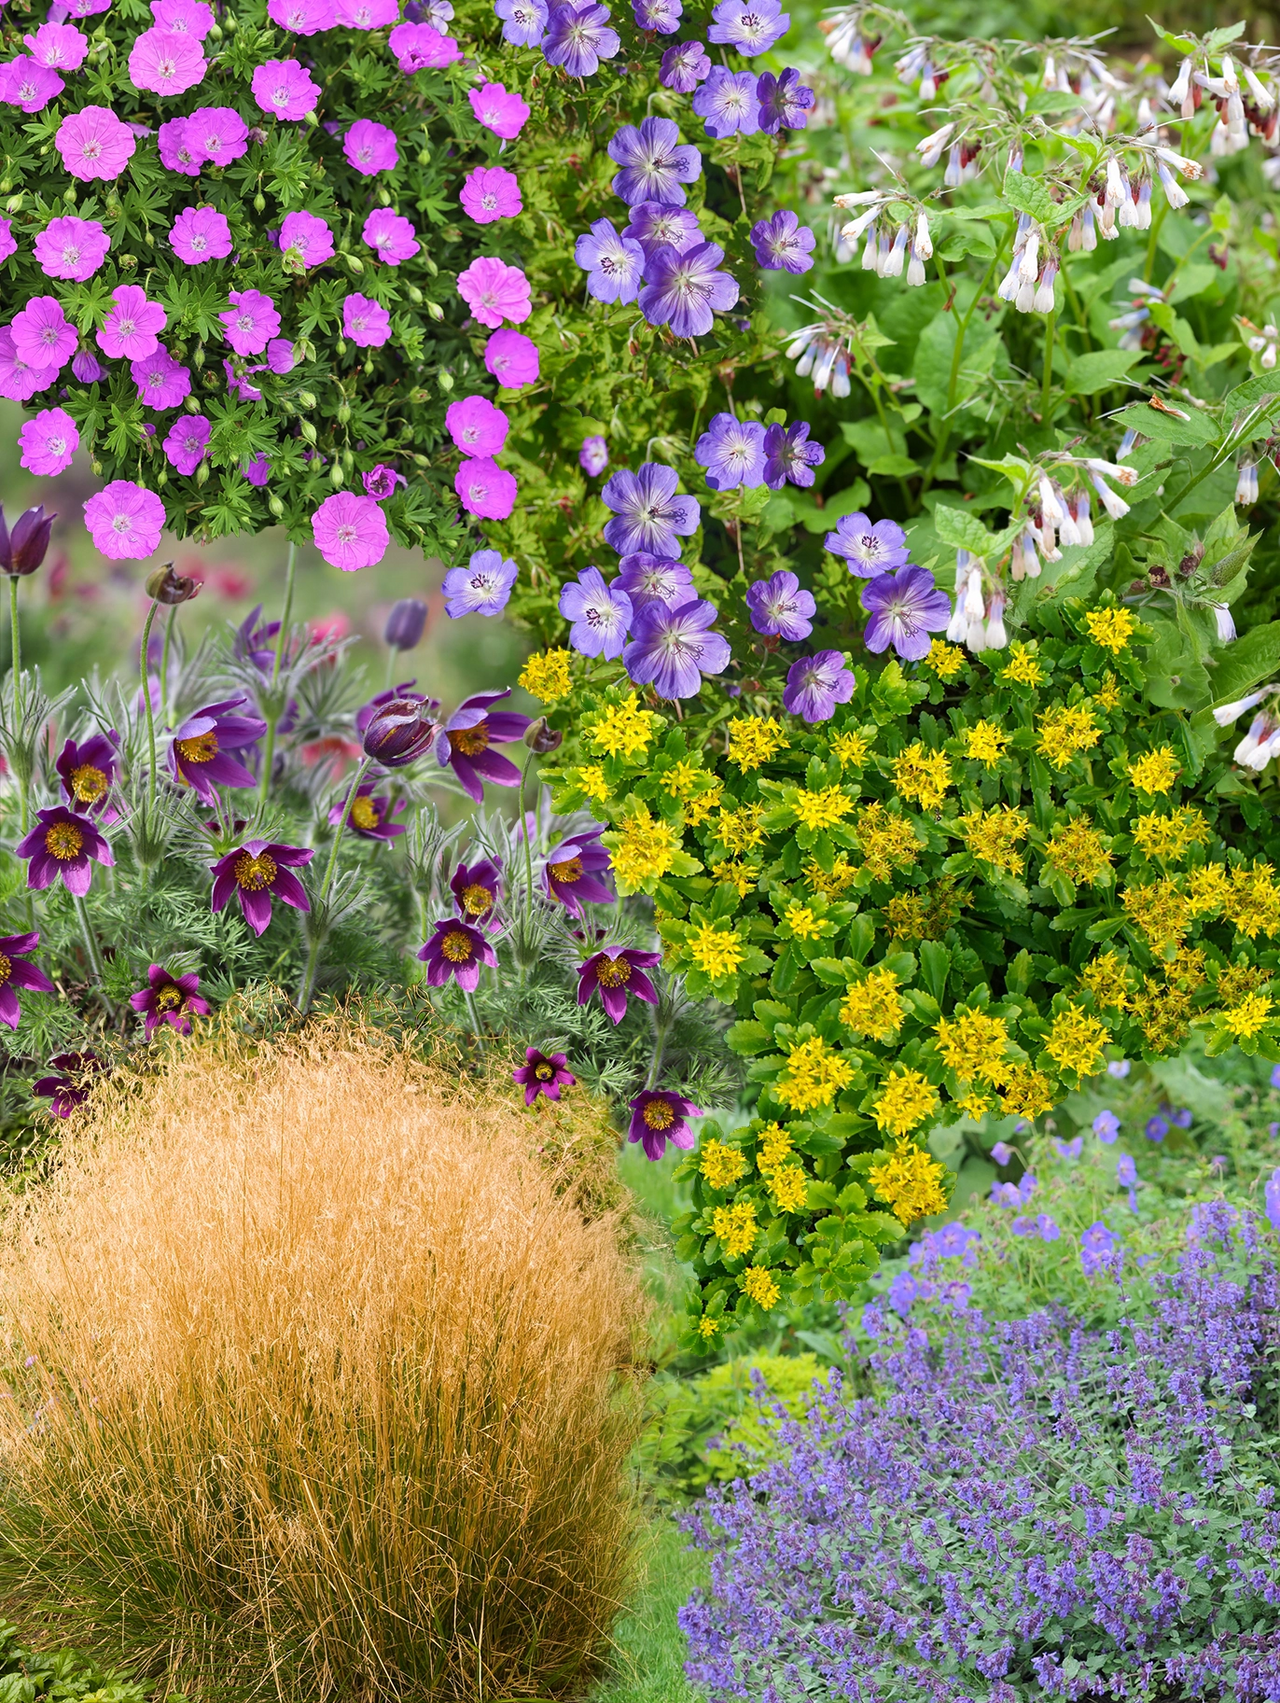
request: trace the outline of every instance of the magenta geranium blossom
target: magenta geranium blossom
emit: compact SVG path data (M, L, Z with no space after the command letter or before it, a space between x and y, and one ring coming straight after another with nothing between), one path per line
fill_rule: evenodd
M345 298L343 304L343 334L359 347L381 347L391 339L390 317L387 309L375 300L359 293L353 293Z
M12 223L10 219L0 219L0 265L17 251L17 244L12 235Z
M24 42L36 62L56 71L74 72L79 69L89 50L89 38L72 24L45 22L32 34L24 36Z
M286 255L295 254L306 269L322 263L333 257L335 250L332 232L325 220L307 211L296 211L286 215L282 221L278 238L278 246Z
M65 471L70 465L80 441L79 432L72 417L60 407L43 411L24 423L19 434L20 464L31 473L43 477L55 476Z
M79 339L75 327L67 321L61 304L54 296L38 296L29 300L26 306L16 314L9 328L13 337L15 351L20 358L36 366L51 366L60 371L74 352Z
M239 355L254 355L264 352L269 341L277 336L280 330L280 317L272 298L257 290L233 291L229 292L230 307L218 316L225 329L224 336L231 348Z
M561 1088L576 1085L577 1078L566 1069L566 1053L556 1053L548 1055L533 1047L526 1047L526 1064L513 1070L512 1077L516 1084L524 1088L526 1107L532 1106L541 1093L551 1100L559 1101L561 1094Z
M224 215L211 207L183 209L175 221L168 235L169 244L176 256L188 266L228 257L233 249L229 223Z
M214 786L252 787L257 784L255 776L230 752L254 745L266 733L266 723L255 716L236 713L249 708L248 699L239 696L205 706L181 723L173 735L168 755L170 773L180 785L188 785L208 806L217 806Z
M348 573L380 562L389 543L389 532L385 516L374 498L340 490L324 500L312 517L313 540L327 562Z
M473 992L478 984L481 965L496 966L497 959L493 948L481 930L456 918L448 918L436 923L432 936L418 952L417 957L426 964L428 986L442 987L452 976L464 991Z
M249 144L249 128L235 109L226 107L197 108L185 121L184 141L197 164L208 163L217 166L229 165L247 152Z
M628 1131L628 1141L642 1142L645 1155L652 1161L661 1160L668 1140L682 1149L691 1149L695 1144L695 1137L687 1122L688 1118L702 1115L700 1109L684 1096L666 1090L645 1090L628 1103L632 1113Z
M469 217L478 224L486 224L519 215L523 207L518 181L514 174L501 167L476 167L465 177L460 195L461 205Z
M616 1026L625 1015L629 994L646 1003L657 1004L657 991L644 971L656 967L661 961L661 953L620 947L608 947L593 955L579 966L577 1003L582 1007L597 991L607 1015Z
M0 1021L12 1030L17 1029L21 1014L16 989L49 993L56 992L55 986L44 973L32 965L23 961L34 951L40 941L38 931L0 938Z
M29 861L27 887L33 890L44 890L61 878L68 891L77 897L83 897L91 883L91 860L108 867L115 863L109 845L89 818L60 805L37 811L37 825L15 846L15 855Z
M148 971L148 986L130 995L129 1004L136 1013L143 1014L146 1039L150 1040L161 1024L169 1025L182 1035L191 1034L193 1015L208 1015L210 1008L208 1002L198 995L199 977L194 971L176 977L160 965L150 964Z
M191 375L189 369L174 360L161 346L152 355L131 363L131 375L137 387L139 398L145 406L162 411L179 406L191 392Z
M161 304L148 300L144 289L137 285L122 285L111 292L113 305L95 339L105 354L112 359L140 359L154 353L159 343L159 334L167 325L167 313Z
M113 560L141 560L151 555L158 546L165 519L163 502L155 493L130 481L116 480L84 503L84 517L95 546L103 555Z
M111 246L110 238L100 222L71 216L53 218L46 228L37 235L34 246L35 258L46 276L73 282L84 282L100 268Z
M475 396L451 403L446 411L446 427L456 447L466 456L480 457L497 455L504 448L509 428L508 416L483 397Z
M498 328L506 319L517 325L529 318L532 310L530 285L526 275L518 268L491 257L480 257L459 275L457 283L458 291L479 323L490 328Z
M333 27L335 20L333 0L268 0L268 17L282 29L300 36L309 36Z
M204 40L212 31L215 21L213 8L203 0L150 0L150 9L157 27L182 34L187 34L200 41Z
M0 328L0 395L14 401L26 401L39 392L49 388L57 381L57 370L51 366L33 366L19 355L15 348L12 334L8 327Z
M364 31L369 31L395 24L398 16L399 8L398 0L336 0L335 21L337 26Z
M372 248L382 263L395 266L417 254L420 248L412 222L390 208L376 208L368 215L362 230L362 240Z
M485 367L502 388L514 389L539 379L540 365L537 346L524 334L505 328L493 332L486 342L483 357Z
M343 139L343 150L348 163L361 175L375 175L383 171L393 170L400 162L395 131L386 126L363 118L350 126Z
M181 474L189 476L194 473L206 454L211 434L211 423L205 416L197 414L180 416L171 428L162 446L166 458Z
M63 92L65 86L61 76L29 55L20 55L0 66L0 103L18 106L24 113L34 114L43 110L49 103Z
M294 59L271 59L256 67L251 80L253 98L262 110L284 121L301 121L314 110L319 100L320 88L307 69Z
M520 785L520 770L507 759L491 749L492 744L518 742L530 727L530 718L515 712L491 710L492 704L511 696L511 687L503 690L474 695L466 700L444 725L446 739L438 743L436 750L437 760L442 767L451 767L465 791L477 802L483 801L483 782L511 787Z
M390 32L388 45L402 74L411 75L425 69L441 69L463 57L457 41L424 22L404 22Z
M167 170L189 176L198 176L201 163L195 156L187 136L187 119L179 117L168 120L160 126L157 132L157 144L161 163Z
M489 457L465 458L455 476L454 488L463 506L469 513L485 519L507 519L513 510L518 490L516 479Z
M517 137L530 115L530 107L518 93L509 93L502 83L485 83L478 89L468 90L468 97L477 121L502 139L511 140Z
M207 64L199 41L188 33L155 28L142 33L135 39L128 61L129 76L136 88L168 97L179 95L202 83L207 69Z
M260 936L271 923L273 898L302 911L311 910L305 889L293 870L310 862L315 851L254 838L228 853L210 866L214 881L211 897L211 911L220 912L234 895L238 898L244 919L255 934Z

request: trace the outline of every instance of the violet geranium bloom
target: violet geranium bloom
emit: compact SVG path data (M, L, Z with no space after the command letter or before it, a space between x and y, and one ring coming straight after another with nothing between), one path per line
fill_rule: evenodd
M110 560L142 560L151 555L158 547L165 519L164 504L155 493L130 481L115 480L83 504L84 518L96 548Z
M862 589L861 600L870 617L863 637L869 651L880 654L891 645L903 660L918 661L928 654L931 644L930 633L943 631L947 627L952 611L948 596L937 588L932 573L910 563L894 572L881 575L869 581Z
M70 466L80 442L79 432L72 417L62 408L53 408L42 411L24 423L19 433L20 465L38 477L51 477L63 472Z
M467 699L444 725L447 742L441 741L437 749L437 759L442 767L451 767L464 790L477 802L483 801L483 782L504 786L519 786L521 777L520 770L506 758L490 749L493 744L519 742L530 725L530 718L511 711L490 712L490 705L511 695L511 687L499 691L477 694Z
M30 933L0 938L0 1022L16 1031L21 1014L16 989L51 993L57 991L51 980L35 966L22 961L34 951L39 942L39 932Z
M719 0L712 10L713 23L708 32L709 42L732 46L745 56L752 57L768 50L786 33L790 23L790 15L782 12L779 0Z
M550 13L541 45L547 64L563 66L568 76L580 78L593 75L598 69L600 60L613 58L620 48L620 38L608 23L610 12L608 6L587 0L584 4L577 5L570 3L557 6Z
M514 174L503 167L475 167L464 179L459 198L463 209L471 220L478 224L492 223L500 219L517 217L522 211L523 206L518 180Z
M215 784L230 787L252 787L257 784L254 775L228 752L251 746L266 733L266 724L259 718L233 713L247 706L248 699L240 696L205 706L181 724L173 736L169 754L170 772L179 785L189 785L206 805L216 807Z
M504 560L497 550L482 550L473 553L467 565L452 568L445 575L442 586L447 614L454 620L472 613L490 617L500 614L508 602L518 574L517 564L512 560Z
M36 237L34 247L36 261L46 276L73 282L85 282L100 268L111 246L110 238L100 222L73 216L64 216L53 219Z
M789 670L783 700L785 710L812 724L829 719L838 704L848 702L855 688L855 676L845 663L843 653L833 650L823 650L811 657L799 659Z
M686 194L682 185L696 181L701 172L701 154L696 148L679 143L679 126L671 119L649 116L637 127L628 125L619 129L608 144L608 155L621 168L612 181L613 192L630 205L646 202L677 206L685 204Z
M816 604L813 595L800 587L797 575L787 570L777 570L769 579L754 581L745 595L752 625L756 631L765 636L777 636L792 642L804 640L812 631Z
M650 1004L656 1004L658 995L645 971L661 963L661 953L616 947L606 948L587 959L578 969L579 982L577 1002L582 1007L597 991L606 1014L616 1026L625 1015L628 995Z
M524 1088L526 1107L530 1107L541 1093L551 1100L559 1101L562 1087L576 1085L577 1079L566 1068L566 1053L546 1055L536 1048L526 1047L526 1064L513 1070L511 1079Z
M739 288L731 274L718 269L724 257L722 248L707 241L681 254L670 248L659 248L646 263L646 283L639 293L639 307L651 325L668 325L676 337L694 337L707 334L714 324L714 312L726 312L738 302Z
M756 92L757 77L751 72L734 73L721 66L713 66L707 79L694 95L692 105L694 113L703 119L707 134L716 139L723 139L737 133L748 135L757 133L760 128L758 99Z
M701 41L694 40L673 45L664 51L659 72L659 83L677 93L690 95L710 72L711 62Z
M380 563L389 543L389 529L379 504L373 497L340 490L326 498L312 516L313 541L326 561L346 573Z
M60 877L68 891L75 897L83 897L88 891L91 880L91 860L107 867L114 866L114 859L108 844L89 817L74 813L63 805L38 810L36 826L15 846L16 856L29 860L27 887L33 890L45 890Z
M676 558L681 551L677 535L688 536L697 530L701 508L693 497L676 494L677 470L663 464L645 462L635 474L626 469L615 473L603 488L602 499L615 515L604 527L604 540L623 557L639 551L667 558Z
M405 826L394 822L393 818L405 810L408 801L402 799L393 804L389 797L376 795L376 782L368 779L359 786L348 813L346 827L357 837L378 842L387 842L405 833ZM341 820L345 809L345 793L342 801L332 807L329 813L329 823L336 827Z
M311 910L306 892L293 870L310 862L314 855L313 849L289 846L254 838L228 853L210 866L214 881L211 897L211 911L221 911L235 894L238 898L245 921L255 934L260 936L271 923L273 898L304 912Z
M673 34L678 30L683 11L682 0L633 0L633 15L637 29L664 34Z
M593 223L589 231L577 237L574 253L576 264L588 273L587 290L592 297L606 304L634 302L638 295L644 272L645 254L639 242L619 235L611 219L601 218Z
M167 1024L183 1035L191 1034L193 1015L208 1015L210 1008L208 1002L198 995L199 975L192 971L176 977L160 965L152 964L148 970L148 986L132 994L129 1003L134 1011L144 1015L146 1039L150 1040L160 1024Z
M814 481L813 468L825 461L825 449L815 442L808 441L809 426L807 422L795 422L788 427L773 425L766 428L764 480L771 490L780 490L787 481L799 487L813 486Z
M758 221L751 229L750 240L754 247L757 264L764 270L784 270L792 274L798 274L813 268L812 254L816 241L814 232L808 226L801 226L795 213L785 209L777 212L768 220Z
M759 105L760 129L769 134L776 134L780 128L797 129L806 127L808 112L816 104L813 90L801 84L799 70L787 67L777 78L767 71L759 77L756 90Z
M417 957L427 965L427 981L429 986L442 987L452 976L464 992L473 992L478 984L481 965L496 966L497 959L493 948L481 930L456 918L448 918L436 923L433 937L417 952Z
M754 488L763 483L765 427L758 421L740 420L730 413L720 413L713 416L705 433L699 438L695 450L695 460L706 469L706 482L713 491L740 487Z
M661 1160L668 1140L681 1149L691 1149L695 1144L695 1137L687 1122L688 1117L702 1115L700 1109L686 1098L671 1091L645 1090L628 1103L632 1113L628 1130L628 1141L642 1142L645 1155L652 1161Z
M109 792L116 778L119 744L115 735L95 734L81 744L68 738L54 765L69 805L101 815L104 823L109 824L118 818L109 801Z
M715 604L695 598L673 610L658 602L648 604L635 616L632 641L624 649L623 663L631 680L637 684L652 684L657 695L670 700L693 696L701 689L703 674L720 674L732 658L730 646L721 634L709 630L718 614Z
M540 46L546 29L548 20L548 9L542 0L495 0L494 10L496 17L503 23L502 37L508 44L518 46Z
M614 660L621 655L632 618L632 603L626 592L607 585L598 567L589 566L576 581L565 585L561 592L558 606L561 614L572 623L569 635L570 645L582 655Z
M661 247L669 246L682 254L706 240L695 214L685 207L665 205L657 202L642 202L631 207L629 221L622 235L639 243L646 259Z
M623 557L615 584L615 589L626 592L631 601L634 614L647 604L656 601L670 608L676 608L696 597L690 570L683 562L639 551Z
M491 917L501 893L502 883L501 872L497 863L490 859L483 859L473 865L459 864L453 873L449 885L461 916L478 925L482 924Z
M572 915L580 919L584 916L583 904L612 904L615 894L602 876L611 868L611 855L599 842L604 829L598 826L563 840L548 853L542 868L547 896L564 904Z
M828 551L845 559L850 573L861 578L871 578L905 565L910 553L902 527L892 520L882 520L872 524L865 513L859 512L839 518L836 529L825 534L824 545Z

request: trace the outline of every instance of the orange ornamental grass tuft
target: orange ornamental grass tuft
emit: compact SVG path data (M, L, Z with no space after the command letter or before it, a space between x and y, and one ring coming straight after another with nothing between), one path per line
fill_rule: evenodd
M0 1415L5 1493L0 1519L0 1604L27 1623L52 1616L58 1632L201 1698L494 1699L579 1693L598 1666L628 1577L635 1523L623 1464L638 1429L634 1363L642 1301L613 1217L585 1221L572 1188L531 1151L533 1125L505 1095L493 1099L339 1024L251 1051L217 1035L179 1052L155 1078L104 1084L49 1179L12 1205L0 1251L0 1290L10 1370Z

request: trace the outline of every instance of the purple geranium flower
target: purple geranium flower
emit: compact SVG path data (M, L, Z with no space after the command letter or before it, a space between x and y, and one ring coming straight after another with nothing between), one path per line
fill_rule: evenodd
M816 241L814 233L809 227L800 225L797 216L789 210L779 210L768 220L760 220L751 228L750 239L754 247L757 264L764 270L784 270L794 275L811 269L813 262L811 257Z
M257 785L254 775L227 752L253 745L266 733L266 723L256 717L232 713L248 705L248 700L242 696L207 705L182 723L173 736L169 754L170 770L179 785L190 785L205 804L216 807L217 800L213 786L250 787Z
M212 260L225 258L232 253L233 245L228 221L224 215L211 208L184 209L177 217L169 233L169 244L176 256L187 265L196 265Z
M706 334L714 324L714 311L724 312L736 305L740 289L731 274L717 269L724 257L722 248L708 241L681 253L669 247L656 250L646 263L646 282L639 295L639 305L650 325L669 325L675 337L694 337Z
M591 565L574 581L563 587L559 601L559 612L572 623L569 636L571 646L585 656L601 656L611 661L621 655L633 614L631 601L626 592L608 586L598 568Z
M39 932L29 933L0 938L0 1022L16 1031L21 1014L16 989L51 993L56 991L55 986L44 973L33 965L22 961L34 951L39 942Z
M183 476L194 473L207 452L211 434L211 423L206 416L183 414L172 426L162 446L166 458Z
M637 29L672 35L679 27L683 9L682 0L633 0L633 14Z
M744 486L755 489L763 482L765 427L757 421L740 420L730 413L717 413L709 422L708 430L699 438L695 450L695 460L707 470L706 481L711 490L723 490Z
M593 223L590 230L577 238L574 253L576 264L588 273L587 290L596 299L607 304L635 302L638 294L644 270L645 254L639 242L619 235L611 219L601 218Z
M473 553L467 565L453 568L445 575L442 587L447 615L455 619L471 613L492 616L500 614L509 600L518 572L517 564L512 560L504 560L497 550L481 550Z
M145 1017L145 1035L149 1041L160 1024L170 1025L181 1035L191 1034L191 1015L208 1015L210 1008L207 1001L198 996L199 978L195 972L174 976L160 965L150 964L148 971L148 986L132 994L129 1001L132 1008Z
M658 79L662 85L680 94L691 94L710 72L711 64L702 42L696 40L673 45L664 51Z
M577 1002L582 1007L596 991L607 1014L616 1026L625 1015L628 995L650 1004L657 1004L657 992L644 970L657 966L661 960L661 953L614 947L601 950L582 963L578 970L579 984Z
M668 1140L682 1149L691 1149L695 1143L695 1137L686 1120L691 1116L702 1116L700 1109L685 1097L670 1091L645 1090L628 1103L632 1113L628 1131L628 1141L642 1142L646 1156L653 1161L661 1160Z
M928 654L931 644L930 633L944 631L951 617L951 601L936 586L932 573L912 564L869 581L862 589L861 600L870 617L864 633L864 641L869 651L879 654L892 645L898 656L905 660L918 661Z
M242 355L255 355L265 351L269 341L279 334L281 323L274 299L257 290L233 291L229 292L229 308L217 315L224 328L224 337L235 353Z
M756 133L760 127L755 74L748 72L735 73L722 66L713 66L705 82L694 94L692 105L694 113L703 119L707 134L721 140L736 133L747 135Z
M690 570L680 561L640 551L623 557L615 585L617 589L625 591L631 600L634 615L647 603L657 601L670 608L678 607L696 597Z
M149 356L133 361L130 369L139 399L143 405L158 411L166 411L177 406L191 393L191 375L189 369L174 360L162 346Z
M910 554L902 527L892 520L882 520L872 524L865 513L859 512L839 518L835 531L826 533L824 543L827 550L846 559L850 573L868 579L907 564Z
M370 176L395 169L400 161L396 133L389 127L367 119L360 119L350 126L343 138L343 151L348 162L359 173Z
M114 866L114 859L108 844L90 819L60 806L38 810L36 826L16 845L15 852L18 857L30 860L27 883L29 890L47 889L60 875L68 891L77 897L83 897L89 888L91 879L90 860L108 867Z
M687 698L699 692L704 674L720 674L732 658L729 644L719 633L709 631L718 614L715 604L696 598L673 610L658 601L647 604L636 614L633 629L634 636L622 655L628 676L637 684L652 684L658 696L669 699Z
M783 13L778 0L719 0L712 12L714 22L708 32L708 38L712 43L730 45L749 58L768 50L785 34L790 22L789 14Z
M545 1094L547 1098L559 1101L562 1087L576 1085L577 1079L565 1067L567 1056L563 1053L545 1054L532 1046L526 1049L526 1064L513 1070L512 1077L517 1084L524 1087L526 1107L531 1106L540 1094Z
M584 438L580 447L578 459L583 471L590 477L598 476L609 464L608 446L604 437L592 434Z
M767 71L759 77L756 89L759 106L760 129L774 135L781 128L797 129L806 127L808 111L815 105L814 91L800 83L800 72L793 68L786 68L777 79Z
M224 908L233 894L237 895L246 922L256 935L261 935L271 922L273 898L300 910L309 911L309 902L304 888L292 870L311 862L314 851L254 838L228 853L210 866L214 881L211 898L211 910L217 912Z
M104 823L109 824L117 819L117 814L108 802L109 791L116 778L119 748L118 736L111 734L95 734L80 744L68 738L54 765L69 804L101 815Z
M676 494L677 470L663 464L645 462L636 474L624 469L613 475L602 490L602 500L615 513L604 529L604 540L623 557L639 551L671 559L681 552L677 534L687 536L697 530L701 509L695 498Z
M766 429L764 482L773 490L780 490L787 481L801 488L814 484L813 468L825 461L825 449L815 442L808 441L809 424L800 420L787 427L772 425Z
M76 1081L74 1077L105 1070L105 1066L93 1051L82 1053L65 1053L54 1056L50 1061L50 1070L55 1073L36 1080L32 1085L32 1094L51 1099L50 1111L58 1117L67 1119L75 1108L88 1100L89 1088L83 1081Z
M360 838L376 841L385 842L406 833L404 825L395 823L392 818L407 808L407 801L402 799L393 804L388 796L376 796L377 781L369 780L359 786L347 817L347 828ZM343 800L332 807L329 813L329 822L335 826L341 821L345 807L345 794Z
M449 884L460 915L477 924L483 924L491 915L501 894L501 873L498 864L490 859L484 859L472 865L459 864L453 873Z
M574 917L582 918L584 903L605 904L613 902L614 892L601 877L611 866L610 853L599 843L603 828L597 826L574 835L556 845L544 860L543 873L547 896L562 902Z
M694 213L686 208L654 202L641 202L631 208L628 224L622 234L640 244L646 259L660 248L669 246L682 253L706 240Z
M46 276L74 282L84 282L96 272L103 263L111 245L105 229L100 222L72 216L53 218L45 229L36 236L34 246L35 259Z
M613 192L630 205L642 202L655 202L665 205L683 205L686 199L684 184L696 181L701 171L701 154L697 149L679 142L679 128L673 120L649 116L637 127L628 125L619 129L608 144L608 155L621 168L612 181Z
M524 46L537 46L541 44L548 20L548 9L542 0L495 0L494 10L497 17L503 24L503 38L509 45Z
M753 582L745 595L753 628L764 636L778 636L794 642L807 638L812 631L812 617L816 610L816 602L811 593L800 588L797 576L787 570L778 570L768 579Z
M521 773L509 760L490 749L493 744L520 741L530 725L530 718L514 712L491 712L489 706L511 695L511 688L470 696L444 725L447 742L441 741L437 751L437 758L442 767L452 767L463 789L479 803L483 797L483 781L504 786L519 786Z
M608 23L610 11L608 6L587 0L583 5L563 4L551 11L541 45L547 64L563 66L570 77L585 77L595 74L601 60L612 58L619 50L620 38Z
M1117 1239L1102 1221L1097 1221L1080 1234L1082 1268L1087 1276L1092 1276L1115 1267L1123 1253L1117 1249Z
M417 254L421 250L412 222L388 207L374 209L366 218L362 231L362 240L374 250L384 264L397 265Z
M829 719L837 704L848 702L854 692L855 680L853 672L846 667L843 654L835 650L824 650L811 657L799 659L789 670L783 700L786 712L801 716L806 722L815 723Z
M429 986L442 987L452 976L463 991L473 992L478 984L480 967L497 965L496 955L484 933L476 927L455 918L448 918L437 922L433 936L418 952L417 957L427 964L427 981Z

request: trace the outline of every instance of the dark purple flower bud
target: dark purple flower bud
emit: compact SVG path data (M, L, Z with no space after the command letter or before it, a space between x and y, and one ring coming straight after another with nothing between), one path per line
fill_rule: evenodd
M0 571L11 576L26 576L35 572L43 562L49 543L54 514L46 515L41 504L22 512L10 533L6 526L2 506L0 504Z
M90 350L79 350L71 361L72 373L80 383L92 383L100 381L105 375L105 370Z
M377 709L364 730L363 747L366 755L388 768L403 767L433 750L441 736L441 729L429 716L425 702L416 698L394 698Z
M384 632L384 642L394 650L405 651L416 647L422 638L427 618L427 605L417 598L399 599L393 606L389 614Z
M156 603L171 607L195 598L202 588L202 582L193 578L176 574L171 562L157 569L148 577L146 584L148 596Z
M533 722L524 734L524 744L537 755L545 755L559 748L563 741L563 733L549 727L546 716L542 716Z

